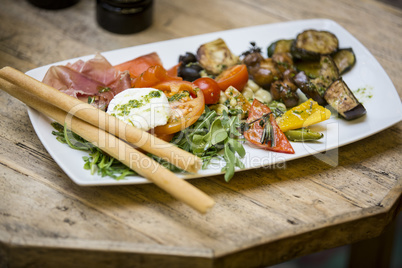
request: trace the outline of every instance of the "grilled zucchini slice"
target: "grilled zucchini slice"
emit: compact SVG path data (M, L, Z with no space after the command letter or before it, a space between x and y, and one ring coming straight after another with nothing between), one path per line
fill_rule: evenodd
M356 58L352 48L344 48L346 49L341 49L336 52L332 55L332 57L335 63L338 68L340 75L341 75L347 72L352 69L356 62Z
M297 70L302 71L309 77L311 78L315 78L319 76L320 70L321 69L319 61L299 61L294 64Z
M207 74L218 75L224 70L239 63L239 57L232 53L226 44L223 39L219 38L219 39L204 44L199 47L197 51L197 59L201 67L206 70Z
M341 116L348 120L355 119L362 116L366 114L366 110L364 106L359 102L347 85L340 77L332 83L325 92L323 96L327 103L331 105L331 107L335 109Z
M268 57L272 57L273 54L278 53L282 53L282 52L286 53L290 53L292 44L293 44L294 40L295 39L288 39L290 40L282 39L280 40L278 40L269 45L267 52Z
M339 42L336 36L328 31L307 30L297 35L297 36L291 47L291 52L293 56L297 59L306 60L318 60L321 55L328 55L334 53L338 50Z
M344 49L340 49L331 56L335 63L338 69L340 76L352 69L356 62L356 58L352 48L346 48ZM310 78L315 78L319 76L320 69L321 69L320 65L318 61L299 61L295 63L295 67L300 71L304 71Z

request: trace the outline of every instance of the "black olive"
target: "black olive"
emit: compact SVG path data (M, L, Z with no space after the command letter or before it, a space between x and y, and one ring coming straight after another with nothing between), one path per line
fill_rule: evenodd
M193 53L187 52L186 51L185 55L180 55L179 58L179 62L182 62L182 64L186 65L190 63L197 62L197 58L196 57Z
M192 82L193 81L201 77L199 72L202 70L202 67L197 64L192 64L194 65L184 66L180 66L178 69L178 76L183 78L183 80Z

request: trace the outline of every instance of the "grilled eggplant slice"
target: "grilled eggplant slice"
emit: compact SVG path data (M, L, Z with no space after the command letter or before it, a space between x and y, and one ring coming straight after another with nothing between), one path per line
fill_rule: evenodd
M327 89L333 82L339 78L339 73L337 68L330 55L325 56L321 56L320 63L319 62L320 68L317 77L312 79L304 72L300 72L294 77L294 81L304 94L309 98L311 98L317 102L321 105L325 105L326 103L322 96Z
M288 39L290 40L282 39L280 40L278 40L269 45L267 52L268 57L272 57L275 53L290 53L292 44L293 44L294 40L295 39Z
M328 55L334 53L338 50L339 42L336 36L328 31L306 30L298 35L291 47L291 52L294 58L304 60L318 60L321 55Z
M325 92L323 96L327 103L331 105L341 116L348 120L355 119L362 116L366 114L366 110L363 105L359 102L347 85L340 77L332 83Z
M325 56L321 56L320 61L320 68L319 77L315 79L320 83L323 84L327 87L334 81L339 78L339 72L337 67L331 56L327 55Z
M341 49L336 52L332 55L332 57L335 63L338 68L340 75L341 75L352 69L356 62L356 58L352 48L344 48L346 49Z
M239 63L239 57L232 53L226 44L223 39L219 38L219 39L204 44L199 47L197 51L197 59L200 65L205 69L208 74L217 75L226 69Z
M317 89L317 86L311 82L309 77L303 72L305 71L301 71L293 77L293 79L295 83L306 96L308 98L310 98L317 102L320 106L326 105L326 102Z

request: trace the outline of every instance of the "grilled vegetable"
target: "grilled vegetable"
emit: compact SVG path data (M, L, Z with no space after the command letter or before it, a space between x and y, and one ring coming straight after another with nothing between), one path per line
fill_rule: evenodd
M272 60L277 63L277 64L279 71L283 73L284 72L288 69L293 69L293 60L291 54L286 52L279 52L272 55Z
M355 65L356 59L355 55L352 48L347 48L345 49L341 49L332 55L332 57L341 75L347 72L348 71Z
M320 69L320 62L318 61L299 61L295 63L295 66L297 70L302 71L310 78L315 78L319 76Z
M319 76L312 81L312 82L316 84L321 85L326 88L321 92L320 91L321 95L322 95L327 87L334 81L339 78L339 72L337 67L331 56L327 55L328 56L321 56L320 61L320 67Z
M302 71L295 75L293 79L302 92L306 95L307 98L310 98L317 102L320 105L325 105L326 103L325 99L323 98L317 89L316 85L313 84L310 80L308 76Z
M246 122L248 127L246 131L243 133L245 138L251 143L263 149L277 152L294 154L294 150L289 142L286 137L278 126L276 122L275 118L269 107L263 104L256 99L255 98L251 107L249 115Z
M219 39L204 44L199 47L197 51L197 58L200 65L206 70L208 74L217 75L226 69L240 62L238 56L234 55L230 50L226 44L223 39L219 38Z
M328 55L333 53L338 50L339 41L335 35L327 31L307 30L298 35L291 47L291 52L294 58L305 60L318 60L321 55Z
M301 104L288 110L282 115L276 118L278 125L283 132L287 132L287 131L309 126L326 120L330 118L331 112L311 99L309 99Z
M340 78L331 84L325 92L323 96L326 101L341 115L347 120L351 120L362 116L366 113L366 109L364 107L357 99L344 81Z
M323 134L318 132L314 132L308 129L302 128L301 129L291 130L284 132L285 135L289 141L297 142L312 141L318 140L322 138L324 136Z
M276 62L271 58L265 58L258 52L247 54L243 60L243 63L247 66L248 72L250 76L254 81L258 85L265 88L269 88L272 82L281 78L281 73Z
M321 56L320 63L320 69L317 77L313 79L309 79L309 77L303 72L298 73L294 78L295 83L296 83L304 94L309 98L311 98L316 101L321 105L325 105L326 103L322 96L330 84L334 81L339 78L339 73L337 68L334 62L331 57L327 55L328 56Z
M272 57L275 53L289 53L291 50L292 43L294 42L294 39L287 40L283 39L282 40L278 40L274 42L270 45L269 46L267 51L268 57Z
M352 48L348 48L344 49L340 49L331 56L334 62L338 69L340 75L341 75L352 69L355 64L356 60L355 55ZM319 76L319 72L321 68L319 61L296 61L295 66L299 71L303 71L311 78L315 78Z
M274 100L280 100L285 104L288 109L297 105L299 101L299 97L297 93L296 92L298 88L295 84L293 78L296 72L292 69L288 69L282 73L283 79L279 80L277 80L271 84L270 91L271 95Z

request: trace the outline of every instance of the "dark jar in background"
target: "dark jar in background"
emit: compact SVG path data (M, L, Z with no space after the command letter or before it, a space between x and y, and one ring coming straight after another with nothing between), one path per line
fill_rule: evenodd
M79 0L28 0L28 2L29 2L33 5L40 8L53 10L66 8L78 3Z
M153 14L153 0L97 0L96 13L96 18L99 25L103 28L111 32L121 34L130 34L139 32L146 29L152 24Z

